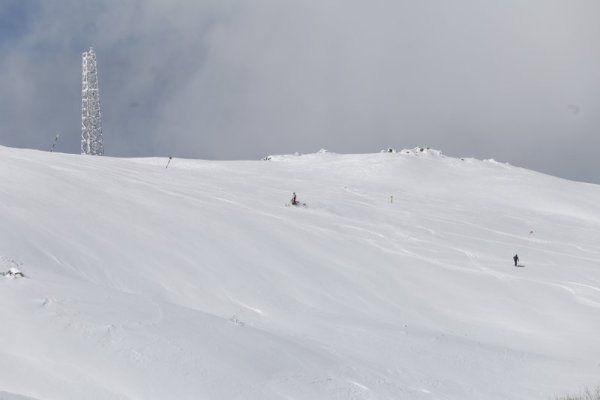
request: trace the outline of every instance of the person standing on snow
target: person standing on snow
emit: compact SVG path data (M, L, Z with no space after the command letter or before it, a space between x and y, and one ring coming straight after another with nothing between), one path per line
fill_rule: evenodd
M513 258L515 266L517 266L519 261L519 258L517 254L515 254Z
M296 193L294 192L293 191L293 196L291 200L291 204L295 206L296 205L298 204L296 197Z

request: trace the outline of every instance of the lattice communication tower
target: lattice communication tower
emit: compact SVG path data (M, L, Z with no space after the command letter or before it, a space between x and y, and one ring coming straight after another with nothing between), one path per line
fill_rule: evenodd
M82 126L81 153L91 155L103 155L104 153L102 132L98 77L96 61L96 54L90 46L90 49L82 54Z

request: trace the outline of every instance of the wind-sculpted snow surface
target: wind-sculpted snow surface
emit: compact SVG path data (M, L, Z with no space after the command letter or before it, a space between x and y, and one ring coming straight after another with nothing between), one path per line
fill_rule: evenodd
M403 399L543 399L600 383L600 187L567 181L496 162L450 158L430 149L359 155L317 154L270 157L270 161L221 162L173 159L166 170L166 159L119 159L0 148L0 270L16 267L26 275L18 280L0 275L0 398L15 399ZM294 191L308 207L284 207ZM518 253L522 268L515 268L511 257Z

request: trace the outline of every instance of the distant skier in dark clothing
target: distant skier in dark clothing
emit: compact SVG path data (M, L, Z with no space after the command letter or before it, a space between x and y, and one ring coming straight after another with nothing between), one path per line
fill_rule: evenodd
M515 254L513 258L515 266L517 266L519 261L519 258L517 254Z
M291 200L291 204L295 206L298 205L298 202L296 197L296 193L294 192L293 191L293 196Z

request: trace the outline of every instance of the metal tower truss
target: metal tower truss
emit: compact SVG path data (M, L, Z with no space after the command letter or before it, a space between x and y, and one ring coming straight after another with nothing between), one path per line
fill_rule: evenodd
M96 61L96 54L90 46L89 51L82 53L82 126L81 153L91 155L103 155L104 153L102 132L98 77Z

